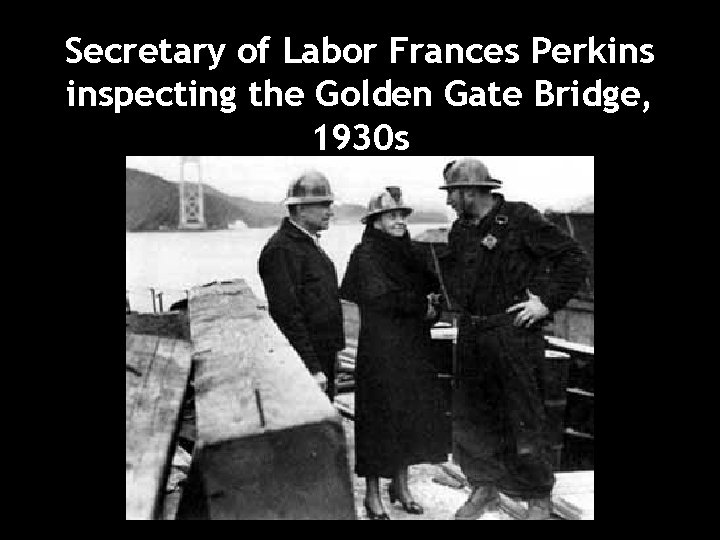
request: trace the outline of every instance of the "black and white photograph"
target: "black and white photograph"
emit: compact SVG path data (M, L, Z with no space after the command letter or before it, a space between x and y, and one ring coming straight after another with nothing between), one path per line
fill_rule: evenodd
M595 156L589 155L394 155L126 156L126 519L179 520L594 520L594 204Z

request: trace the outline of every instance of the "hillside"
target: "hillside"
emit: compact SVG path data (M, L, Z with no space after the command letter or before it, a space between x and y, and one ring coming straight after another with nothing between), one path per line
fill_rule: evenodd
M227 195L212 187L205 185L206 193L213 193L234 204L245 211L250 221L244 220L251 227L273 226L279 223L282 218L287 215L286 207L281 203L262 202L254 201L244 197ZM333 205L334 221L341 223L352 223L359 222L361 217L365 214L365 207L358 204L343 204ZM444 212L431 210L422 210L413 212L409 219L409 223L446 223L448 220Z
M562 201L545 209L546 212L567 213L573 213L594 214L594 195L590 195L585 197Z
M179 217L179 191L177 183L168 181L158 176L134 169L126 168L126 231L144 231L177 228ZM203 184L206 223L210 229L224 229L235 220L242 220L251 228L276 226L287 213L286 207L282 203L260 202L243 197L228 195L206 184ZM333 206L336 222L358 222L364 213L364 207L356 204L342 204ZM443 213L423 211L411 215L410 222L434 222L443 223L448 220Z
M160 227L173 229L177 227L179 218L179 190L177 184L165 180L158 176L133 169L126 169L126 231L158 230ZM204 201L205 207L205 218L208 228L213 229L226 228L229 223L237 219L243 219L244 214L239 208L213 193L205 193Z

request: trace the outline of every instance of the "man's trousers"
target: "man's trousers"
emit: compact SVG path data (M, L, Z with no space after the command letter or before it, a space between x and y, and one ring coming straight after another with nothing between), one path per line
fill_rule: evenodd
M512 497L527 499L549 496L554 484L549 438L547 433L543 394L544 360L544 340L540 331L513 327L511 322L488 328L479 327L464 319L460 324L457 351L459 377L453 396L453 458L460 466L472 486L495 486L502 492Z

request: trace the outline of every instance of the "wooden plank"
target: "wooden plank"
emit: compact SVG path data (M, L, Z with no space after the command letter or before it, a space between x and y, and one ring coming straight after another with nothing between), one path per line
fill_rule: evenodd
M594 356L594 346L577 343L552 336L545 336L546 343L556 349L570 353L577 353L588 356Z
M589 392L579 388L567 388L567 392L571 394L573 394L584 397L593 398L594 398L594 392Z
M351 420L355 420L355 394L351 392L345 393L336 395L334 401L333 405L335 406L342 416Z
M130 334L126 340L126 433L129 428L132 420L133 413L137 406L138 401L146 384L159 339L157 336L151 336Z
M545 350L545 358L553 360L569 360L570 356L569 354L561 351L551 350Z
M242 279L209 287L196 287L191 291L189 305L190 328L195 350L195 393L198 439L196 448L199 472L206 494L210 519L355 519L354 505L341 418L317 385L294 350L263 309L258 309L258 301Z
M572 436L579 437L579 438L592 440L594 439L594 435L587 433L578 431L568 427L564 431L564 433Z
M341 402L335 402L335 406L342 415L347 418L351 420L355 420L355 415L354 410L349 407Z
M339 353L338 356L341 361L354 365L356 361L356 350L344 350Z
M126 519L155 519L159 517L169 463L174 449L174 438L191 366L191 347L188 342L153 336L137 336L126 339L126 346L131 347L129 357L135 361L141 376L130 373L126 378Z
M439 323L431 328L431 338L435 340L456 340L458 331L457 327L449 326L445 323Z

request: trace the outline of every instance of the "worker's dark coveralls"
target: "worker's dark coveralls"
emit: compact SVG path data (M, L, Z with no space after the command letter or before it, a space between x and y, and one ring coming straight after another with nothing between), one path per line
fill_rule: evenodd
M335 390L336 354L345 347L342 308L340 303L337 276L334 264L308 235L284 218L280 228L269 240L261 252L258 267L265 289L270 315L301 358L311 373L324 372L327 378L327 395L332 401Z
M447 279L448 294L459 304L463 314L460 319L457 352L459 385L453 396L453 456L473 486L493 486L510 496L526 499L548 497L554 484L549 439L546 431L543 390L544 342L539 322L528 329L513 326L516 313L504 314L507 307L528 299L526 289L539 296L551 313L563 307L579 288L587 273L589 260L577 242L543 217L533 207L521 202L507 202L500 194L494 194L495 207L478 223L457 219L450 230L448 255L443 259L443 272Z

